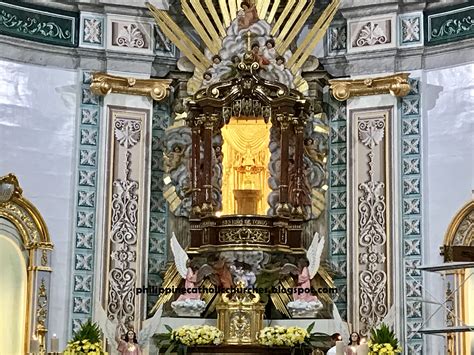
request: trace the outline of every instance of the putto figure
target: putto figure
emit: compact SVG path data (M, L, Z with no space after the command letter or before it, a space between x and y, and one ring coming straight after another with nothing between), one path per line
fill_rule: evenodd
M240 30L247 29L255 23L259 21L258 15L255 4L251 4L247 1L243 1L240 6L243 9L238 12L238 29Z

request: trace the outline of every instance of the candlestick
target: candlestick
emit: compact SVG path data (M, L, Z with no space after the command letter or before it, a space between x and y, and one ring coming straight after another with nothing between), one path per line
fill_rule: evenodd
M336 355L344 355L344 343L341 341L336 341Z
M58 352L59 352L59 340L56 335L57 334L53 334L50 345L51 345L51 352L55 353Z
M40 344L38 338L37 340L36 336L33 336L31 340L30 341L30 352L33 353L38 353L40 348Z
M357 355L368 355L369 351L369 347L367 343L363 342L361 342L357 349Z

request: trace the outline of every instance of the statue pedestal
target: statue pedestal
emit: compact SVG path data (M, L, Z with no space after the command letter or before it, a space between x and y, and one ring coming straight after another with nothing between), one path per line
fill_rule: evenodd
M237 215L256 215L258 212L258 202L261 197L261 191L253 189L238 189L234 190L234 195L237 205Z

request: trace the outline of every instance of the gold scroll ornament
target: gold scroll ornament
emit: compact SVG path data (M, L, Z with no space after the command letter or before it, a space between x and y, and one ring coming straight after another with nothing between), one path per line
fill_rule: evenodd
M115 76L104 73L94 73L93 76L91 86L91 91L97 95L104 96L111 93L129 94L132 95L148 96L157 101L160 101L168 97L169 87L172 81L171 79L138 79L131 77L123 77Z
M329 80L330 89L334 98L339 101L344 101L352 97L373 95L390 94L397 97L402 97L407 95L411 89L408 80L409 73L398 73L393 75L381 77L370 78L349 80Z

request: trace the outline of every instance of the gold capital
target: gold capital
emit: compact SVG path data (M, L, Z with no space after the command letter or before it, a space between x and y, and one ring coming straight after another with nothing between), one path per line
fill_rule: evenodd
M148 96L157 101L161 101L167 97L169 92L169 87L172 81L171 79L142 79L130 78L109 75L105 73L94 73L92 79L91 88L92 92L100 96L104 96L110 93L115 93L135 95Z
M407 95L410 90L410 85L408 82L409 73L398 73L390 76L350 80L329 80L330 88L332 94L335 99L339 101L344 101L352 97L363 96L386 94L390 94L397 97L402 97Z

